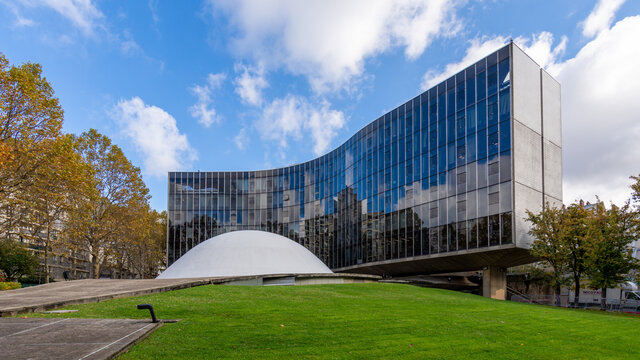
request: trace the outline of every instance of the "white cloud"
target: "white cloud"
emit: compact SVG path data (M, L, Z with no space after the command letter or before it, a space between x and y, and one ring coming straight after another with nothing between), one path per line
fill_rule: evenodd
M220 73L216 74L209 74L207 78L207 82L204 86L196 85L190 89L197 98L197 102L191 106L189 110L191 115L198 120L199 123L206 127L210 127L214 123L220 122L220 118L213 106L213 92L218 89L226 78L225 73Z
M161 177L166 176L168 171L173 171L185 169L189 169L197 158L197 152L191 147L185 134L180 133L175 120L171 115L159 107L147 105L138 97L134 97L129 100L121 100L115 107L113 116L125 136L129 138L143 157L143 172L148 175Z
M363 0L359 1L329 0L302 1L292 0L259 1L211 0L214 9L230 15L230 22L239 34L232 43L237 52L265 62L268 67L284 67L294 74L306 76L312 87L318 93L340 90L350 90L363 74L366 59L396 48L404 48L405 57L412 59L419 57L435 37L455 34L459 27L453 11L457 1L447 0Z
M261 63L254 67L252 66L247 66L240 64L236 64L234 67L236 73L241 72L241 74L235 79L234 83L236 86L235 91L242 99L246 103L255 106L261 106L263 100L262 97L262 90L268 86L268 83L265 78L264 71L264 67Z
M261 118L257 121L256 126L262 137L271 140L277 141L282 149L287 147L289 139L300 140L305 136L310 136L313 143L313 150L316 155L320 155L328 150L332 140L340 129L345 125L346 121L344 114L340 111L332 110L328 102L323 101L318 104L313 104L303 97L288 95L284 98L276 99L264 108Z
M640 57L640 46L636 38L640 32L640 15L619 20L611 29L603 30L580 50L575 57L557 66L557 78L562 84L564 193L565 203L580 198L592 201L597 193L602 200L620 204L630 196L628 176L640 174L640 148L637 143L640 138L640 124L638 117L640 106L638 99L640 92L640 69L635 61Z
M86 35L92 35L94 30L100 20L104 18L104 16L102 12L98 10L91 0L20 0L21 3L30 7L47 7L55 11L62 16L68 19L74 26L78 28Z
M234 141L238 149L242 150L245 149L249 141L249 138L246 133L246 129L244 126L234 138Z
M422 90L428 89L436 85L442 81L471 65L504 45L509 41L509 37L503 36L498 36L490 38L472 39L463 59L459 62L446 65L443 71L429 70L424 76L421 85ZM554 66L566 49L567 38L563 37L558 45L553 48L553 35L548 32L540 32L542 33L532 35L531 38L522 37L518 37L513 41L520 47L542 67L545 68Z
M591 38L595 36L600 32L609 28L613 21L615 13L623 4L627 0L599 0L594 8L587 18L580 24L583 30L582 33L585 37Z
M474 63L504 45L508 40L508 38L500 36L492 38L476 39L470 40L470 45L467 49L464 57L460 62L447 64L444 70L439 72L434 70L430 70L424 75L421 86L422 90L425 90L430 88Z

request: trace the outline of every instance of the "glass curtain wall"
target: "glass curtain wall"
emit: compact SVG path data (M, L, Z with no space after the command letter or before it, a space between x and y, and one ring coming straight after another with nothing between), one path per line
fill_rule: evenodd
M508 45L369 124L337 149L317 159L280 169L240 172L169 172L168 221L168 259L169 265L200 242L222 233L238 230L259 230L277 233L302 244L333 269L371 262L500 245L512 242L511 93L509 47Z

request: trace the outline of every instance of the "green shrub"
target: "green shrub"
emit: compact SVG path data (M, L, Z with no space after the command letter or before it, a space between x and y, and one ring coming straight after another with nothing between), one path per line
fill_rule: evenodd
M16 289L21 288L21 284L17 282L0 282L0 291Z

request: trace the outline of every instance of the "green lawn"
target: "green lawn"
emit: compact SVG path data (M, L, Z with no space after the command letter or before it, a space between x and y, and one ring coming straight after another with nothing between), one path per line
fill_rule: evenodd
M640 318L634 316L497 301L457 292L394 284L355 284L349 285L281 286L270 287L206 286L158 294L69 307L80 312L56 316L99 318L147 318L149 312L136 310L136 304L152 303L159 318L183 320L174 324L166 324L122 357L126 359L223 358L281 358L442 359L495 358L526 359L627 358L640 360Z

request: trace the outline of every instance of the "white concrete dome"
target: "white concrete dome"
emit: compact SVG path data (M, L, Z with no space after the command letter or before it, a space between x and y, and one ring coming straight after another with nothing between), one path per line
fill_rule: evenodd
M312 253L301 245L285 237L272 233L260 231L248 230L244 231L235 231L219 235L200 243L182 256L157 277L161 279L208 277L241 276L279 274L300 274L333 273L326 265Z

